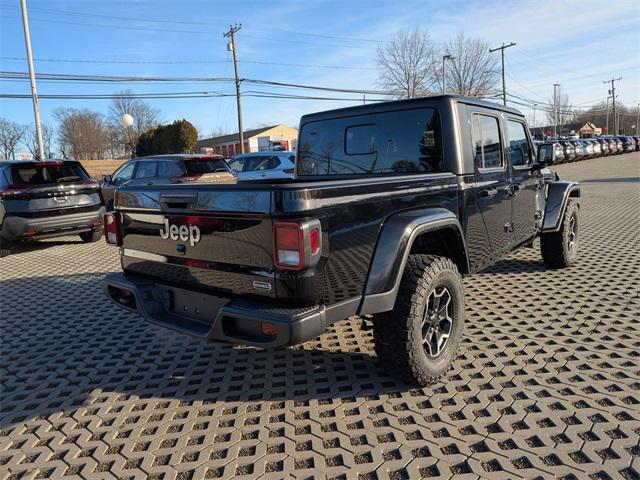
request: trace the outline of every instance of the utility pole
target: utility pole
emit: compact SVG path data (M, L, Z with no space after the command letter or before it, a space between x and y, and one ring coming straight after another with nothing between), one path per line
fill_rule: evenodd
M621 81L622 77L617 78L612 78L611 80L603 81L603 84L611 83L611 89L609 93L612 95L612 100L613 116L614 124L613 126L615 135L618 135L618 124L616 115L615 90L615 81Z
M608 136L610 134L609 129L609 101L610 97L608 94L606 101L606 132Z
M558 114L559 112L557 94L557 88L561 85L556 83L554 85L554 97L553 95L554 103L554 116L553 114L554 122L554 138L558 139L557 138L557 134Z
M636 123L636 134L637 136L639 131L640 115L640 104L639 102L637 106Z
M39 158L41 161L45 160L44 148L43 143L39 109L33 61L29 27L26 0L21 0L21 5L25 43L27 53L29 73L31 88L36 132L38 147Z
M536 113L536 109L537 105L535 102L533 105L533 114L532 129L535 133L535 129L536 119L535 121Z
M493 49L489 49L489 52L494 52L501 49L502 78L503 101L503 103L506 107L506 98L505 75L504 52L505 49L516 45L516 43L512 42L506 46L503 42L502 46Z
M236 90L237 112L239 134L240 148L240 154L244 153L244 141L243 132L242 115L241 104L240 81L238 71L236 48L235 39L235 34L242 28L242 24L236 24L232 26L231 25L229 30L222 35L225 37L229 37L230 41L227 46L228 50L232 51L234 64Z
M447 54L442 56L442 94L444 95L446 92L446 81L445 68L445 64L446 60L453 60L456 58L455 57L449 54Z

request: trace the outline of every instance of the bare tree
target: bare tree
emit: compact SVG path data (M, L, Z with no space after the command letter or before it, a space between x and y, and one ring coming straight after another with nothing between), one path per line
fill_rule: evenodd
M132 92L127 90L116 93L113 97L109 110L109 121L114 128L119 128L122 133L122 140L125 152L129 153L134 151L140 135L156 127L160 122L160 114L159 110L155 109L145 102L131 96ZM130 127L123 127L120 123L121 117L125 114L130 114L133 118L133 125Z
M100 113L85 109L81 110L73 108L59 108L54 111L54 115L58 122L58 140L63 156L70 157L80 160L102 159L108 156L109 148L109 131L108 124Z
M482 98L490 95L498 85L499 77L498 57L489 52L489 44L481 39L466 37L463 33L459 33L456 37L445 43L442 55L450 55L454 57L445 67L446 75L446 92L449 93ZM442 71L440 71L440 80L443 76Z
M572 108L569 96L560 85L556 93L556 97L555 102L553 96L548 100L548 106L546 109L546 117L548 122L552 125L557 125L557 131L560 132L565 125L571 122L575 119L575 114Z
M23 138L25 133L25 127L17 123L4 118L0 118L0 153L3 159L15 159L15 150L17 146Z
M386 44L378 48L377 57L377 63L380 69L380 83L383 88L397 92L398 98L412 98L428 94L435 83L436 76L435 49L427 31L416 28L410 31L400 31Z
M40 160L39 155L39 151L35 123L26 128L23 142L33 157L35 159ZM52 158L52 144L54 132L52 127L46 123L42 123L41 128L45 158Z

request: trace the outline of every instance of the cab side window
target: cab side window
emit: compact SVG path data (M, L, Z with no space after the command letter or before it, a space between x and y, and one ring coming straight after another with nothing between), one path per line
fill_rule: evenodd
M475 156L475 167L483 169L498 168L502 168L504 164L502 154L502 145L500 137L498 119L489 115L477 114L473 114L472 121L472 133Z
M156 176L156 172L157 162L153 161L143 161L139 163L135 177L136 179L143 178L148 178Z
M129 162L121 167L113 176L113 183L119 184L128 181L132 178L135 167L135 162Z
M532 154L531 149L526 132L524 124L520 122L512 120L508 120L507 125L507 133L510 156L512 165L516 167L529 165L532 161Z

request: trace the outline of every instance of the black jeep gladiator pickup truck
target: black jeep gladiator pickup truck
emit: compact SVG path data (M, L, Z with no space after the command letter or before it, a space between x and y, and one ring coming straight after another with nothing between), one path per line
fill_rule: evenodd
M123 273L108 275L103 282L106 293L114 302L156 324L209 340L268 347L300 343L321 335L329 324L354 315L373 314L375 350L382 365L391 374L421 385L432 383L446 372L454 358L462 336L465 311L462 276L482 270L519 247L530 246L539 235L543 260L551 267L567 267L575 261L578 247L578 184L556 178L537 161L525 119L517 110L465 97L439 96L354 107L306 115L301 119L295 178L230 184L191 184L156 186L125 186L116 193L116 211L105 216L106 241L120 246Z

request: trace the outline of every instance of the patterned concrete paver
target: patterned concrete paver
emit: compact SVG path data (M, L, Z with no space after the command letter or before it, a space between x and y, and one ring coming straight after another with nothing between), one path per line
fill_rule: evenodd
M370 334L356 317L337 323L318 339L290 349L267 350L203 343L149 325L108 303L98 283L104 273L120 269L116 250L103 244L85 245L70 237L25 246L0 262L1 346L0 478L114 478L187 479L216 478L481 478L640 478L640 245L640 153L558 166L559 175L583 182L581 262L567 271L548 270L541 262L538 248L521 250L483 273L465 280L469 321L460 354L446 380L430 388L414 388L385 375L376 362Z

